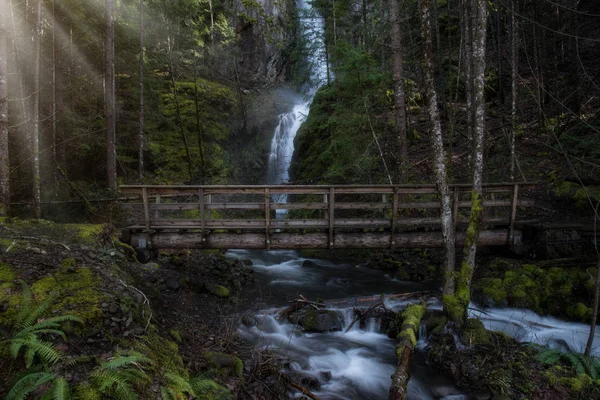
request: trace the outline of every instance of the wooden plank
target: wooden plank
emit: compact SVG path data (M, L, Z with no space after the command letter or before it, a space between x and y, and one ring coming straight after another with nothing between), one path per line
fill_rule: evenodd
M151 244L153 248L183 249L196 248L203 248L226 249L232 248L247 249L265 249L264 233L249 233L245 234L225 233L214 233L208 236L206 242L202 242L202 233L196 233L158 232L151 235ZM323 249L328 248L328 233L322 232L302 234L274 232L271 237L271 249ZM389 248L389 234L381 232L361 233L337 232L335 244L337 248ZM396 237L396 248L443 248L443 242L441 232L412 232L410 233L399 233ZM506 245L507 229L496 229L494 230L481 230L479 240L479 246L501 246ZM460 249L464 244L464 233L457 233L456 246ZM140 234L132 233L131 244L136 248L141 238Z
M156 219L160 219L160 209L158 208L154 208L154 218ZM155 205L159 206L161 202L161 196L159 195L155 197Z
M323 210L328 208L328 204L318 203L271 203L270 206L271 209L284 209L293 210L297 209L318 210Z
M270 248L270 209L271 211L270 204L270 189L265 187L264 192L264 199L265 205L264 203L265 215L265 237L266 249L269 250Z
M391 204L387 203L375 203L377 202L370 203L348 202L338 202L334 204L336 209L357 210L387 210L392 208Z
M145 225L147 230L150 230L151 226L150 216L149 203L148 196L148 192L146 188L142 188L142 196L144 209Z

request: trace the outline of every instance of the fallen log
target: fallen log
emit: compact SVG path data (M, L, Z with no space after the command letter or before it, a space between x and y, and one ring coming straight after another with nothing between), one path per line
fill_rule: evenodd
M425 304L421 303L408 306L402 313L403 322L400 332L397 336L396 354L398 359L397 367L395 372L392 376L392 382L387 400L406 400L407 396L407 387L410 375L413 354L417 339L419 327L425 310Z

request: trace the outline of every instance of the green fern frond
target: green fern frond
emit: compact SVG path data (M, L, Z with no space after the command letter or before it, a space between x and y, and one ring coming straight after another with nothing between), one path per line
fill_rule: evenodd
M22 291L20 305L20 310L15 319L15 326L20 327L22 322L26 319L27 316L31 311L32 300L33 296L31 290L27 284L24 280L18 280L22 287Z
M177 395L173 389L166 387L162 386L161 389L161 396L162 400L178 400L177 397Z
M65 378L61 377L55 380L52 392L52 400L70 400L70 394L69 387L68 383Z
M173 372L166 372L164 376L168 383L168 387L172 388L177 393L186 393L190 395L195 397L196 395L189 381L185 378Z
M102 364L102 368L109 370L113 370L121 368L125 366L134 365L141 363L149 363L152 361L147 357L138 353L134 353L124 356L118 356Z
M577 375L583 374L587 373L585 365L585 359L582 354L572 353L562 353L562 359L566 362L575 370Z
M101 393L107 393L113 395L118 400L134 400L137 398L137 394L133 390L127 381L116 371L107 370L100 367L92 372L92 376L98 388Z
M37 372L28 374L23 377L15 383L7 395L6 400L25 400L29 394L36 390L40 386L55 379L56 375L48 372Z
M539 353L537 357L538 361L545 364L556 364L561 359L562 353L556 350L552 349L548 349Z
M18 328L28 328L32 326L36 323L38 318L39 318L46 313L56 298L56 294L51 294L40 304L34 309L24 316L23 320L20 321Z
M55 349L52 343L43 341L33 334L28 334L24 336L12 339L10 347L11 355L14 359L18 356L20 349L24 346L30 349L44 361L50 364L56 363L61 357L60 353Z

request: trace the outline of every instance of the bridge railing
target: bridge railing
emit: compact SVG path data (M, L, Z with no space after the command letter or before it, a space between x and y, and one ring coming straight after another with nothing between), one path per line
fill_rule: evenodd
M178 186L128 185L120 187L120 191L134 202L122 203L122 208L130 213L130 229L150 231L167 230L198 230L203 234L213 231L260 231L264 233L267 245L272 232L303 230L328 231L331 241L335 230L381 230L390 231L392 242L394 232L418 229L435 229L440 223L437 189L434 185L323 185L301 186L279 185L243 186ZM524 183L484 184L484 225L508 226L511 238L519 207L532 205L531 201L519 200L519 190L533 185ZM458 184L449 186L452 194L456 227L467 223L471 204L471 185Z

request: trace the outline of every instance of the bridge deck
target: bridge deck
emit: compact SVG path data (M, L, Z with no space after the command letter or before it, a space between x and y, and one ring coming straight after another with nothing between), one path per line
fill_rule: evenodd
M128 201L120 205L127 212L130 224L127 228L130 243L136 247L171 248L290 248L336 248L437 247L442 245L440 233L436 231L440 226L438 193L435 185L367 185L300 186L280 185L245 186L173 186L129 185L120 187L121 192L127 196ZM481 238L483 245L505 245L513 242L518 208L533 205L530 201L519 199L519 189L533 185L523 183L484 184L484 227ZM451 185L455 218L454 223L460 246L463 237L462 232L468 222L471 192L471 185Z

